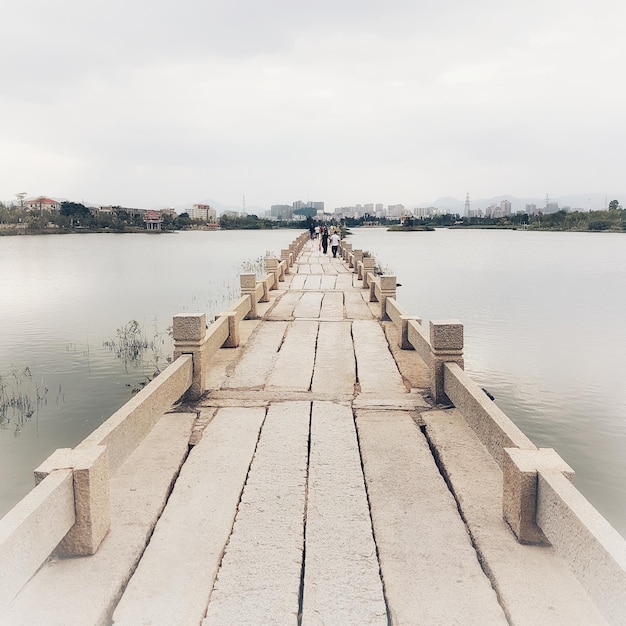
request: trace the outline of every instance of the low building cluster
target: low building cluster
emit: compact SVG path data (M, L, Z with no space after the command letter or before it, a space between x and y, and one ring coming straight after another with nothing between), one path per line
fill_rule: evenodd
M4 227L14 226L24 228L28 226L39 229L54 228L95 228L144 227L148 230L161 230L166 222L171 226L172 221L182 217L188 221L208 227L218 227L218 218L216 210L208 204L195 204L187 211L179 215L174 208L152 209L143 209L110 205L88 206L82 203L54 199L46 196L27 198L26 194L20 192L17 196L17 202L7 206L0 203L0 207L4 212L0 220Z
M17 201L8 206L0 203L0 208L5 212L0 217L0 225L25 228L34 226L34 221L39 228L65 228L69 226L73 228L117 228L125 226L152 230L188 228L210 228L268 227L267 222L304 222L311 219L319 223L357 222L366 225L372 225L388 222L411 223L415 220L433 222L441 225L454 224L482 224L483 220L511 222L517 224L523 218L527 224L533 219L539 219L556 214L583 211L565 206L561 207L547 196L544 207L531 203L525 205L525 209L513 210L511 201L506 198L498 202L492 202L485 208L475 208L471 206L468 193L463 210L430 206L409 208L402 204L365 203L326 209L324 201L307 201L297 200L289 204L275 204L265 211L229 210L218 211L208 203L197 203L179 212L172 208L155 209L142 209L108 205L89 206L79 203L57 200L47 196L28 197L24 192L16 195ZM609 209L622 208L616 200L611 202ZM17 209L21 210L20 217L16 218Z

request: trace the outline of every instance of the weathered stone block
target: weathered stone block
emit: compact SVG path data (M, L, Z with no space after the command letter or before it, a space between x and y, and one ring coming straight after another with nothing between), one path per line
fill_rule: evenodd
M277 289L281 271L280 272L279 262L277 258L273 257L265 257L264 263L267 270L273 277L273 283L269 289Z
M503 459L503 516L521 543L544 544L548 543L547 539L536 523L537 479L537 469L561 471L571 482L574 477L574 471L552 448L543 448L535 450L526 450L515 448L505 448Z
M228 311L217 314L216 318L228 317L228 337L222 347L233 348L240 346L240 329L237 317L237 313L233 311Z
M175 341L201 341L205 336L207 327L206 322L206 314L178 314L173 316L173 337Z
M433 350L438 351L438 350L459 351L463 351L463 326L461 322L457 320L439 320L430 322L430 342Z
M376 284L375 280L371 280L369 284L369 302L374 302L378 301L376 295Z
M397 279L395 275L383 275L379 277L379 281L381 291L386 292L396 291Z
M375 261L372 257L368 257L363 259L363 277L362 275L363 283L363 288L368 288L369 286L368 273L373 273L375 269Z
M240 287L242 291L251 291L255 289L256 285L256 274L252 273L244 273L240 275Z
M58 546L57 553L66 556L80 556L94 554L110 528L109 466L106 446L94 446L89 448L75 449L58 449L35 470L35 477L37 484L55 469L71 469L73 474L76 522Z
M293 263L293 261L291 253L288 249L282 249L281 252L281 259L285 264L285 273L289 273L289 268Z
M269 292L274 281L273 275L266 275L262 281L262 295L259 301L262 302L269 302Z
M421 325L422 321L420 318L413 316L400 315L400 322L399 347L404 350L414 350L414 346L410 342L408 338L408 322L411 320Z

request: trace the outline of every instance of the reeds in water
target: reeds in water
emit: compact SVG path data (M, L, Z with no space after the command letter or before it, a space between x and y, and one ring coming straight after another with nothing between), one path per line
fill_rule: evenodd
M0 375L0 429L7 429L14 426L14 436L18 437L24 425L28 423L42 405L46 404L48 390L42 382L35 381L28 367L21 371L14 367L9 375Z

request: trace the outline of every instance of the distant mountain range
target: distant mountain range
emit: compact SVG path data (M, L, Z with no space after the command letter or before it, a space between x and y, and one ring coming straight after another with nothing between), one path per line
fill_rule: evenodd
M626 204L626 193L607 194L603 193L584 194L549 197L549 201L558 203L559 208L568 207L572 210L603 210L607 208L610 201L616 199L622 204ZM524 211L527 204L535 204L538 210L546 206L546 197L525 197L519 198L508 195L501 195L488 198L470 198L470 208L474 210L479 209L485 209L491 205L499 205L501 201L506 200L511 201L511 208L513 212ZM411 205L410 208L423 207L434 207L463 215L465 206L465 199L459 199L449 196L439 198L433 202L427 202Z

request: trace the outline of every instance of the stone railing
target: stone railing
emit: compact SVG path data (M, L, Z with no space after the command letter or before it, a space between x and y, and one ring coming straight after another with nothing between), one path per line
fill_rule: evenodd
M0 589L0 612L54 551L63 556L83 556L95 553L110 528L109 477L140 443L156 422L187 390L192 382L193 358L186 356L175 361L74 449L58 449L35 470L36 486L10 511L0 521L0 580L4 581Z
M552 448L537 448L477 384L463 370L463 325L457 320L430 321L427 330L419 317L410 315L400 307L395 296L396 276L375 276L372 261L355 255L350 245L343 245L342 257L356 269L357 277L370 292L370 301L380 301L380 320L389 319L398 330L399 347L406 350L414 350L427 366L431 396L436 404L446 404L455 406L503 471L503 516L520 543L551 544L581 582L598 607L611 623L622 624L626 605L626 541L595 509L573 485L574 472Z
M257 318L257 303L269 301L269 291L278 288L278 283L284 280L302 245L293 251L289 251L280 262L274 257L265 257L265 266L268 271L259 281L255 273L245 273L240 275L241 298L233 304L228 311L218 314L214 322L207 327L206 314L181 314L173 317L174 359L186 354L193 356L193 380L186 396L191 400L197 399L204 393L207 367L215 353L222 347L238 347L240 343L239 325L242 320Z
M379 320L389 319L390 315L387 309L387 303L388 299L395 299L396 295L396 276L392 275L377 275L375 269L375 260L370 255L366 256L362 250L358 249L353 249L350 243L342 240L340 243L340 255L356 275L357 280L362 280L362 288L369 288L369 298L370 302L378 302L380 306Z
M275 289L288 272L308 238L306 231L281 253L281 260L269 257L265 259L267 274L257 282L255 274L241 274L241 298L207 327L205 314L189 314L175 315L173 320L174 360L170 365L77 446L73 449L58 449L35 470L35 487L10 511L0 520L0 612L53 552L66 557L94 554L110 528L109 478L141 443L163 414L182 398L196 399L203 394L207 365L220 347L237 347L239 343L239 324L244 319L255 318L258 301L267 301L269 290Z

